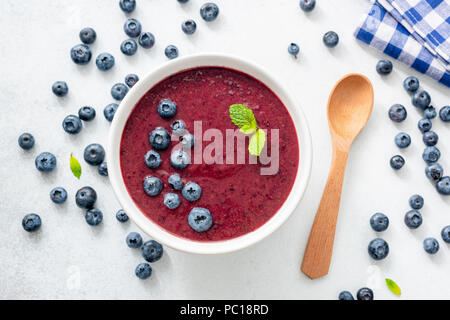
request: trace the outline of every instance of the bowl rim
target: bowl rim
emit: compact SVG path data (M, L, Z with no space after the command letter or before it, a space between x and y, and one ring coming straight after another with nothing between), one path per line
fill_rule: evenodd
M304 195L310 178L312 163L312 144L309 126L302 109L291 95L274 76L262 67L257 65L252 62L233 55L218 53L200 53L186 56L170 60L149 72L136 83L121 102L112 122L109 132L107 152L108 170L110 182L117 199L127 214L136 225L149 236L165 245L184 252L200 254L220 254L240 250L261 241L280 227L291 215ZM126 189L120 166L120 146L123 130L130 114L137 103L145 93L161 81L174 74L190 69L209 66L224 67L248 74L263 83L276 94L286 107L293 121L296 130L299 146L299 162L294 183L284 203L272 217L261 226L250 232L235 238L220 241L200 242L177 236L164 229L143 214L134 202Z

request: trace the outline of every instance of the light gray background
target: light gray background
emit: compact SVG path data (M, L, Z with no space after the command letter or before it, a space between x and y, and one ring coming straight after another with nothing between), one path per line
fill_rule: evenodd
M434 106L448 105L449 89L395 61L393 74L381 78L375 71L376 61L385 56L357 42L351 34L371 3L361 0L319 1L315 10L307 15L300 11L297 0L216 0L222 11L217 21L207 24L199 17L199 7L206 1L192 0L182 6L175 0L138 0L137 10L131 16L141 20L144 30L156 34L156 44L152 50L139 49L135 56L127 57L120 53L119 45L126 37L122 29L126 16L119 8L117 0L52 0L32 1L1 0L0 5L0 69L0 180L0 298L79 298L148 299L171 298L211 299L216 298L335 299L340 290L347 289L353 292L365 285L373 286L376 298L398 299L388 291L383 282L385 276L394 279L403 289L402 298L450 298L449 273L450 247L440 239L440 229L450 223L450 198L440 197L425 177L421 153L424 146L416 125L421 116L410 106L409 97L402 88L402 80L409 74L419 76L422 86L431 92ZM314 149L314 163L309 187L302 201L287 223L261 243L236 253L217 256L197 256L166 249L163 259L153 265L154 274L150 280L141 281L134 276L134 268L142 259L138 251L127 248L124 242L126 233L138 230L134 223L119 224L113 216L120 207L106 178L102 177L82 160L82 151L87 144L94 142L106 144L109 124L102 115L103 107L112 101L109 88L129 73L145 74L166 61L163 51L167 44L177 44L181 55L209 51L232 53L254 61L273 72L293 94L310 122ZM298 270L309 232L327 177L331 155L326 115L326 105L330 89L339 78L350 72L361 72L369 77L375 89L374 111L368 125L353 145L345 178L333 260L328 276L312 282ZM87 25L97 30L98 39L92 47L94 56L106 50L116 57L116 66L106 74L97 70L93 61L86 67L75 66L69 58L69 49L79 42L78 31ZM392 224L381 236L389 242L391 250L389 258L375 263L367 254L367 243L377 236L369 227L369 216L377 211L386 212ZM95 229L85 223L82 211L76 207L73 199L77 188L91 184L99 192L98 206L105 214L103 224ZM61 122L66 115L75 113L82 104L95 106L98 117L91 123L87 123L80 134L72 137L62 131ZM408 208L408 197L419 192L425 199L423 227L411 232L403 223L403 217ZM450 126L436 119L432 125L441 136L442 165L450 171ZM57 155L58 165L54 172L44 175L35 169L34 157L44 150ZM21 218L28 212L36 212L43 218L43 226L36 235L23 232ZM387 118L387 109L394 103L401 103L408 107L409 117L403 124L396 125ZM56 186L63 186L69 191L69 201L60 207L49 200L49 191ZM413 140L411 147L401 153L392 140L399 130L409 131ZM442 248L436 256L429 256L422 248L422 241L428 235L439 239ZM17 137L24 131L32 132L36 139L35 148L27 152L17 146ZM322 43L322 34L333 29L341 36L339 46L330 51ZM58 99L50 91L55 80L66 80L71 90L66 98ZM84 170L80 182L69 171L69 156L71 152L80 160ZM185 18L194 18L198 24L198 31L190 38L181 32L180 25ZM389 158L397 152L405 155L407 164L399 173L389 167ZM294 60L287 53L287 46L292 40L301 46L300 59Z

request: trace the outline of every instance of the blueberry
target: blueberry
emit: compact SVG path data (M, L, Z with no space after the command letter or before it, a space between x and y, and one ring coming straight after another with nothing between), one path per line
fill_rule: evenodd
M288 53L296 58L297 58L297 54L298 55L300 50L299 46L295 43L290 43L288 47Z
M75 196L76 203L78 207L87 209L91 209L94 205L97 199L97 195L95 190L92 187L86 186L78 190Z
M393 65L391 61L387 60L379 60L377 64L376 65L376 71L381 75L386 75L390 74L393 68Z
M157 109L158 113L162 118L169 119L174 117L176 113L177 109L176 103L170 100L166 99L163 100L159 102Z
M50 191L50 199L55 203L60 204L65 202L67 198L67 191L62 187L56 187Z
M105 161L101 163L98 167L98 173L102 176L108 176L108 174L107 161L106 163Z
M80 31L79 36L80 40L85 44L91 44L95 42L96 38L96 33L94 29L89 27L85 27L87 28L84 28Z
M172 152L170 158L170 162L172 166L176 169L183 169L187 167L190 163L190 156L183 150L179 149Z
M424 239L423 244L424 249L427 253L432 254L434 254L438 252L439 248L439 244L437 240L434 238L431 237Z
M133 38L139 36L139 33L140 35L142 29L141 24L138 20L131 18L129 19L127 19L124 24L124 31L128 36Z
M40 216L34 213L30 213L30 214L25 215L22 221L22 225L25 231L30 232L34 232L38 230L40 228L41 224L41 220Z
M302 11L303 10L305 12L309 12L313 10L315 8L316 0L300 0L299 4Z
M417 210L410 210L405 214L404 221L407 227L408 227L411 229L416 229L421 225L423 221L422 216Z
M74 63L81 65L83 65L87 64L91 60L92 54L91 50L88 46L83 44L80 44L73 47L72 48L70 54L72 59Z
M182 30L185 34L189 35L193 34L196 30L196 26L197 28L195 21L191 19L189 19L187 20L182 22L181 26Z
M107 120L111 122L113 119L116 112L118 108L118 104L114 103L110 103L112 104L108 104L104 109L104 116L106 119Z
M173 174L169 177L168 181L169 185L175 190L181 190L183 186L183 183L181 178L179 174Z
M136 7L136 1L134 0L120 0L119 3L119 5L122 11L126 13L130 13L134 11Z
M195 201L199 199L202 193L202 189L197 183L193 182L189 182L183 187L182 192L182 196L187 200L191 202Z
M92 208L87 211L85 215L85 219L88 224L92 226L96 226L100 224L102 222L103 218L103 214L100 210L96 208Z
M404 166L405 162L404 158L400 155L396 155L392 157L390 161L390 164L393 169L398 170L402 168Z
M386 230L388 228L389 224L389 220L387 216L382 213L376 213L372 215L370 219L370 224L373 230L377 232L381 232Z
M111 54L107 53L102 53L98 55L96 59L96 65L99 70L104 71L110 70L114 65L115 64L115 60L113 56Z
M123 223L128 221L129 219L128 215L126 213L123 209L121 209L116 212L116 218L119 222Z
M423 160L428 164L434 163L438 161L441 155L439 149L434 146L428 146L430 147L426 147L422 155Z
M423 142L428 146L435 146L437 143L439 138L437 134L433 131L427 131L429 132L425 132L423 136Z
M450 122L450 106L445 106L441 108L439 114L440 119L445 122Z
M93 165L99 165L104 161L105 155L105 151L103 147L99 144L95 143L91 144L89 144L84 150L84 159L88 164Z
M141 249L141 253L143 257L147 262L151 262L152 263L158 261L162 257L163 253L163 248L161 244L156 241L152 240L149 240L144 243Z
M139 81L139 77L135 74L128 74L125 78L125 84L130 88L131 88Z
M210 229L213 223L213 219L211 214L209 210L204 208L198 207L194 207L190 212L188 218L188 223L189 225L194 231L199 232L204 232Z
M376 260L381 260L387 257L387 256L389 252L389 247L386 241L380 238L376 238L369 243L368 248L368 252L371 257Z
M424 200L423 197L417 194L413 195L409 198L409 205L410 205L412 209L414 209L418 210L422 208L424 204Z
M399 104L395 104L391 106L389 110L389 117L392 121L396 122L400 122L404 121L407 117L407 111L403 105Z
M153 34L149 32L143 32L139 37L138 41L139 43L143 48L148 49L152 48L155 42L155 38Z
M167 193L164 197L164 205L168 208L172 210L173 210L179 207L180 203L180 199L178 195L179 194L171 193Z
M195 140L193 135L189 133L186 134L181 137L181 138L180 142L184 149L189 149L193 148Z
M172 134L174 134L180 136L184 133L186 128L186 124L181 120L175 120L171 125Z
M338 44L339 40L339 37L337 33L333 31L329 31L325 33L322 40L326 47L332 48L334 47Z
M437 181L441 178L443 177L443 169L441 165L437 163L433 163L433 164L428 165L425 170L426 176L431 180L436 182Z
M79 118L84 121L90 121L94 119L96 115L96 113L95 109L89 106L84 106L79 109L78 114Z
M186 3L190 0L176 0L180 3Z
M56 96L61 97L66 96L68 92L68 86L66 82L62 81L56 81L52 86L52 91Z
M24 133L20 135L18 139L18 143L21 148L25 150L29 150L30 149L34 146L35 140L32 134L28 133Z
M434 107L430 105L429 107L425 108L424 113L425 118L429 119L433 119L437 116L437 112L435 108Z
M150 133L149 140L152 147L157 150L165 150L169 147L170 143L170 135L167 130L161 127L158 127L155 129Z
M352 294L348 291L343 291L339 293L338 299L341 300L354 300L354 298Z
M419 81L417 77L413 76L408 76L403 82L403 86L407 92L416 92L419 87Z
M128 92L129 89L128 88L125 84L121 83L115 83L111 89L111 94L114 99L120 101L123 99Z
M443 195L450 195L450 177L448 176L444 176L437 181L436 187L438 192Z
M449 243L450 243L450 225L449 225L445 227L444 227L441 232L441 236L444 242Z
M82 123L79 117L75 115L69 115L64 118L64 119L62 123L62 128L63 126L64 131L70 134L76 134L80 132L82 128Z
M121 44L120 49L123 54L130 56L134 55L137 51L138 47L136 41L132 39L126 39L128 40L124 40Z
M131 248L140 248L143 242L140 234L136 232L131 232L127 235L126 240L126 244Z
M173 45L170 45L165 48L165 54L167 58L172 59L177 58L179 53L178 54L178 49L177 47Z
M156 177L148 176L144 179L143 186L143 188L146 194L150 196L156 196L160 194L163 188L163 185L160 179Z
M412 104L416 107L422 110L424 110L430 105L431 99L431 98L427 91L421 90L422 91L417 91L412 97Z
M423 133L429 131L431 129L432 125L431 120L430 120L426 118L423 118L419 120L418 125L419 130Z
M369 288L364 287L364 288L359 289L357 293L357 300L372 300L374 299L374 295L372 290Z
M158 168L161 164L162 161L160 156L159 153L153 150L151 150L147 152L145 156L145 162L148 167L153 169Z
M411 143L411 139L409 135L408 134L404 132L399 132L395 137L395 144L400 148L404 148L408 147Z
M144 280L149 278L152 274L152 269L149 263L141 263L136 267L135 271L135 275L140 279Z
M200 14L203 19L208 22L212 21L216 19L219 13L219 7L214 3L206 3L202 5L200 9Z
M42 172L49 172L53 170L56 166L57 162L56 158L52 153L46 152L44 152L40 154L35 158L35 165L38 170Z

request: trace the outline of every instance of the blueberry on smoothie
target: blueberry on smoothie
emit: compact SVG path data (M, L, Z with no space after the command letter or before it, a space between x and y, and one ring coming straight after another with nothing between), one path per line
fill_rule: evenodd
M40 154L35 158L35 165L38 170L42 172L49 172L53 170L56 166L57 162L56 158L52 153L48 152L44 152Z
M372 300L374 299L374 295L372 290L369 288L365 287L360 289L359 289L357 293L357 300Z
M182 22L181 27L182 31L186 34L189 35L193 34L196 30L196 23L194 20L190 19L189 19Z
M52 91L56 96L61 97L66 96L68 92L68 86L66 82L62 81L56 81L52 86Z
M219 14L219 7L214 3L206 3L202 5L200 9L200 14L202 18L203 19L208 22L215 20Z
M393 68L393 65L391 61L387 60L379 60L377 64L376 65L376 71L381 75L387 75L391 73Z
M190 163L190 157L188 153L187 153L183 150L179 149L172 152L170 158L170 162L172 166L176 169L183 169L187 167Z
M125 84L121 83L115 83L111 89L111 94L114 99L120 101L123 99L128 92L129 89L128 88Z
M303 10L305 12L309 12L313 10L315 8L316 0L300 0L299 4L302 11Z
M422 155L423 160L428 164L434 163L438 161L441 155L439 149L434 146L428 146L430 147L426 147Z
M84 28L80 31L79 36L80 40L85 44L91 44L95 42L96 38L96 33L94 29L90 27L85 27L87 28Z
M295 58L297 58L298 55L300 50L299 46L295 43L290 43L288 47L288 53L294 57Z
M338 299L341 300L354 300L354 298L352 294L348 291L343 291L339 293Z
M425 172L426 176L431 180L435 182L442 178L443 176L443 168L440 164L436 163L432 163L426 167Z
M142 238L140 234L136 232L131 232L127 235L126 239L126 243L128 247L133 248L140 248L142 244Z
M62 123L62 128L63 126L64 131L70 134L76 134L80 132L82 128L82 123L79 117L75 115L69 115L64 118L64 119Z
M414 209L418 210L422 208L424 204L424 200L423 197L417 194L413 195L409 198L409 205L410 205L412 209Z
M389 252L389 247L386 241L380 238L376 238L369 243L368 248L368 252L371 257L372 258L376 260L381 260L387 257L387 256Z
M322 40L326 47L332 48L334 47L338 44L339 40L339 37L337 33L333 31L329 31L325 33Z
M144 192L148 195L153 197L159 195L163 189L163 185L160 179L156 177L148 176L144 179L143 186Z
M84 106L79 109L78 114L79 118L84 121L90 121L94 119L96 115L96 113L95 109L89 106Z
M179 136L183 135L186 129L186 124L181 120L176 120L171 124L171 128L172 134L174 134Z
M168 59L173 59L177 58L179 53L178 54L178 49L177 47L173 45L170 45L165 48L165 54Z
M183 187L183 183L181 178L179 174L173 174L169 177L168 181L169 185L175 190L181 190Z
M99 165L104 161L105 155L105 151L103 147L99 144L95 143L91 144L89 144L84 150L84 158L87 163L91 165Z
M18 143L21 148L25 150L29 150L30 149L34 146L35 140L32 134L28 133L24 133L20 135L18 139Z
M405 159L400 155L396 155L392 157L390 161L390 165L394 170L398 170L402 168L403 167L405 163Z
M126 213L123 209L121 209L116 212L116 218L119 222L123 223L128 221L129 219L128 215Z
M412 97L412 104L417 108L424 110L430 105L431 99L431 98L427 91L421 90L422 91L417 91Z
M439 114L440 119L445 122L450 122L450 106L445 106L440 109Z
M416 229L421 225L423 221L422 216L417 210L410 210L405 214L404 221L407 227L411 229Z
M22 225L25 231L30 232L34 232L38 230L40 228L41 224L41 220L40 216L34 213L30 213L30 214L25 215L22 220Z
M136 41L132 39L125 39L121 44L120 49L122 53L128 56L130 56L134 55L137 51L138 47Z
M149 263L141 263L139 264L138 264L135 270L135 275L140 279L144 280L149 278L152 274L152 269Z
M189 133L187 133L181 137L180 142L184 149L189 149L193 148L195 140L193 135Z
M182 196L187 200L191 202L195 201L199 199L202 193L202 189L197 183L193 182L188 182L182 189Z
M152 169L158 168L161 164L162 161L160 156L159 153L153 150L151 150L147 152L145 156L145 162L148 167Z
M432 125L431 120L426 118L423 118L419 120L418 125L419 130L423 133L429 131L431 129Z
M438 252L439 248L439 244L437 240L435 238L429 237L423 240L423 247L426 252L430 254L434 254Z
M428 131L423 134L423 141L426 146L435 146L437 143L439 138L437 134L433 131Z
M67 197L67 191L62 187L54 187L50 192L50 198L54 203L59 204L63 203L66 201Z
M134 11L136 7L136 1L134 0L120 0L119 3L119 5L122 11L126 13L130 13Z
M405 148L407 147L411 144L411 140L410 135L404 132L401 132L396 135L394 140L396 145L400 148Z
M159 102L157 109L158 113L162 118L167 119L173 118L175 116L177 109L176 103L168 99L165 99Z
M148 49L152 48L155 42L155 38L153 34L149 32L143 32L139 37L138 41L141 46L146 49Z
M388 113L391 120L395 122L400 122L404 121L407 117L407 111L403 105L399 104L395 104L391 106Z
M125 20L124 26L123 28L125 33L130 37L133 38L139 36L141 32L142 28L141 23L137 20L132 18Z
M429 119L433 119L437 116L437 112L435 108L434 107L430 105L431 106L427 107L424 111L424 114L425 118Z
M91 60L92 54L91 50L90 49L87 45L83 44L79 44L71 48L71 53L70 51L71 58L73 62L79 65L83 65L87 64Z
M98 173L102 176L108 176L108 174L107 161L106 163L105 161L101 163L98 167Z
M92 208L87 211L85 215L85 219L88 224L92 226L96 226L100 224L102 222L103 218L103 214L100 210L96 208Z
M149 240L144 243L141 248L141 252L144 259L148 262L152 263L158 261L162 257L163 253L163 248L161 244L156 241L152 240Z
M157 150L165 150L169 147L170 143L171 140L170 135L167 130L161 127L157 127L151 132L149 137L149 141L152 147Z
M110 103L112 104L109 104L105 107L103 112L104 114L105 119L110 122L112 121L116 112L118 108L118 104L114 103Z
M389 224L389 220L387 216L382 213L376 213L372 215L370 219L370 224L373 230L377 232L381 232L386 230L388 228Z
M450 225L449 225L445 227L444 227L441 232L441 236L443 241L447 243L450 243Z
M96 65L99 70L104 71L110 70L114 65L115 64L115 60L113 56L110 54L105 52L98 55L96 59Z
M179 194L171 193L167 193L164 197L164 205L169 209L173 210L179 207L180 203L180 199L178 195Z
M209 210L204 208L198 207L194 207L190 212L188 216L188 223L189 225L194 231L199 232L204 232L210 229L213 223L213 219L211 214Z
M414 76L408 76L403 82L403 86L406 91L411 92L416 92L419 87L419 83L420 85L418 78Z
M436 187L438 192L443 195L450 195L450 177L448 176L447 176L440 178L437 182Z
M128 74L125 78L125 84L130 88L131 88L139 81L139 77L135 74Z
M78 190L75 196L75 200L78 207L86 209L91 209L94 205L97 199L97 195L95 190L91 187L87 186L84 187Z

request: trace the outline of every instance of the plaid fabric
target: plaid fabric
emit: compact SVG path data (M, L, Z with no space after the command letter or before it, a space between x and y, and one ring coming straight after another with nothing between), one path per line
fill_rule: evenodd
M420 72L428 75L450 88L450 7L446 0L378 0L373 5L369 13L355 32L355 38L405 63Z

